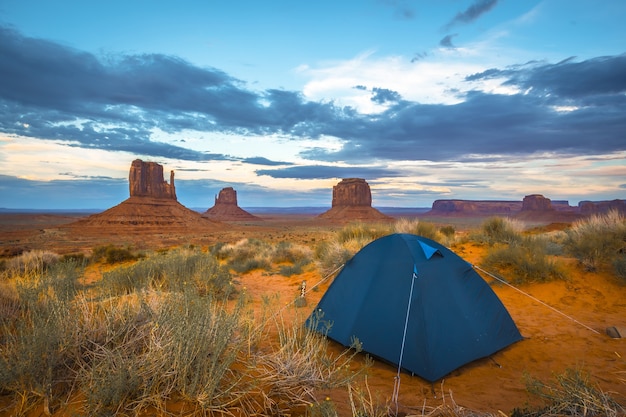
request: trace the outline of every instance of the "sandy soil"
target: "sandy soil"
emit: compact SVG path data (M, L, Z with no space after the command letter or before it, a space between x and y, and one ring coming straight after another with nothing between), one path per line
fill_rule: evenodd
M606 327L626 325L626 286L618 282L609 271L585 272L572 260L566 260L566 281L524 285L516 289L495 282L493 288L512 316L525 339L497 353L493 357L476 361L461 368L434 385L405 373L401 374L398 406L401 413L420 414L424 406L434 407L451 400L450 394L457 405L478 411L510 413L513 408L537 403L537 399L526 394L525 375L546 382L554 382L554 374L562 374L567 368L580 368L590 373L591 379L621 403L626 405L626 339L612 339L605 334ZM154 248L190 244L205 246L221 241L235 241L248 236L274 242L285 240L312 246L329 237L342 225L322 222L310 217L294 215L286 216L262 215L259 221L229 223L227 228L215 232L204 231L199 235L193 231L170 233L164 231L136 232L129 230L77 230L70 226L75 217L8 217L0 214L0 254L9 254L20 250L43 249L64 253L88 251L96 245L109 243L134 245L138 248ZM316 271L288 278L256 271L237 278L259 306L263 296L279 296L280 302L286 304L299 295L302 281L310 288L323 279ZM376 360L368 376L368 384L374 398L380 401L390 401L397 371L394 366ZM348 395L344 389L318 393L320 399L330 397L342 415L349 415ZM479 265L485 249L466 244L452 249L469 262ZM304 318L312 310L330 283L325 280L316 291L307 293L307 306L298 311ZM472 226L477 222L466 220L461 221ZM333 349L341 348L333 343ZM484 276L491 283L492 278Z

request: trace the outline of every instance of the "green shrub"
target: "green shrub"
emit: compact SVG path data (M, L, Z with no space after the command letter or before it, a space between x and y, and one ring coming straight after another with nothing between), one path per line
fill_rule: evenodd
M449 238L454 236L456 232L455 226L447 225L446 226L442 226L439 230L440 233Z
M626 250L626 222L623 216L616 211L612 211L603 215L594 215L587 219L576 221L566 232L567 236L564 243L565 248L567 252L578 260L587 270L595 270L601 265L608 265L622 253Z
M103 261L109 264L112 264L136 260L142 257L142 256L131 251L130 247L122 248L124 247L117 247L111 244L94 247L92 251L91 260L94 262Z
M522 238L521 232L523 228L521 223L512 219L504 217L491 217L483 222L481 226L481 233L473 236L474 241L483 242L492 245L501 243L508 244L512 244L520 242Z
M526 237L516 243L508 245L501 244L493 246L488 250L483 262L485 267L489 269L494 269L498 271L503 275L511 277L513 283L543 282L556 279L563 278L563 274L556 261L546 253L546 241L542 238Z
M613 266L614 272L619 279L625 284L626 284L626 255L621 255L614 260L612 264Z
M163 291L169 291L176 292L181 291L188 286L193 287L201 294L211 294L221 297L230 295L234 290L230 273L226 267L222 267L214 255L196 250L178 250L144 258L131 265L121 266L104 273L101 282L104 292L114 295L129 294L136 291L150 287Z

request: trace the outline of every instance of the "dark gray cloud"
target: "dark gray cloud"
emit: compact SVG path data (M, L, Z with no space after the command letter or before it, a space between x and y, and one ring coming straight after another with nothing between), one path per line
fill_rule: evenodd
M249 91L242 82L215 68L200 68L175 57L160 55L126 55L104 59L48 41L24 37L16 31L0 28L0 132L39 138L63 140L70 146L130 152L151 157L199 161L234 160L262 165L279 166L285 163L261 158L239 159L226 155L201 152L184 147L184 141L169 144L151 140L154 128L176 134L191 131L252 135L283 135L293 141L329 136L337 138L343 144L340 150L317 148L304 152L302 156L323 161L342 161L359 165L392 160L462 161L480 154L487 161L495 155L515 158L540 152L591 155L625 150L626 123L626 55L602 57L578 62L571 57L558 63L529 62L512 67L492 69L466 77L467 85L485 80L500 80L503 85L520 89L520 94L505 95L471 91L462 97L463 101L455 105L425 104L404 100L398 93L380 86L372 89L372 100L388 106L384 113L362 114L349 107L340 107L332 103L307 101L300 92L272 89L260 92ZM348 170L331 172L330 167L291 168L259 171L267 175L300 178L329 178L353 176ZM560 107L576 109L570 112L555 111ZM354 86L358 89L369 91L366 86Z
M457 25L463 24L467 24L473 22L485 13L491 10L497 4L498 0L475 0L467 9L462 12L458 12L453 19L450 20L443 28L444 32Z
M401 101L402 97L398 92L391 90L382 88L378 88L374 87L372 91L373 93L371 100L378 104L383 104L396 103Z
M285 166L294 165L291 163L287 162L275 161L262 157L254 157L252 158L246 158L242 160L242 161L246 163L255 165L274 166Z
M445 48L453 49L457 48L452 44L452 39L458 35L458 34L454 33L456 34L451 34L447 35L443 38L440 40L439 45Z
M317 165L313 166L296 166L280 169L271 169L257 170L256 173L260 175L267 175L276 178L316 179L351 178L353 177L360 178L392 177L402 175L399 171L390 169L374 167L341 167L326 165Z

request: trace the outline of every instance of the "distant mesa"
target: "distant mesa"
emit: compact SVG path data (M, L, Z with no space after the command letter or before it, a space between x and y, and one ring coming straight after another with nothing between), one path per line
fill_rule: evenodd
M208 209L202 216L211 219L221 221L234 221L259 220L261 219L239 207L237 201L237 192L231 187L227 187L222 189L216 197L214 206Z
M543 196L539 194L534 194L525 196L522 202L522 206L521 211L541 211L539 212L553 211L552 203L550 199Z
M135 231L143 230L150 231L197 230L218 229L226 226L216 222L202 217L200 213L187 208L177 201L174 180L174 171L170 171L170 183L165 181L163 175L163 167L155 162L147 162L137 159L131 163L129 175L129 185L130 197L112 208L73 223L71 225L91 227L104 227L119 231L121 227L125 229L131 228Z
M446 199L442 200L434 200L432 207L428 214L437 215L469 215L473 214L496 215L506 215L521 211L522 205L522 201L511 201L467 200Z
M578 206L582 215L587 215L600 214L604 214L614 210L622 214L626 214L626 200L616 199L615 200L605 201L598 201L594 202L590 201L581 201Z
M601 201L597 202L587 201L581 201L578 206L570 206L567 200L552 200L540 194L532 194L524 197L522 201L474 200L434 200L431 210L426 215L447 216L482 216L497 215L514 217L521 220L536 221L573 221L594 214L603 214L615 210L626 215L626 200Z
M375 221L392 220L392 218L385 215L371 206L372 202L371 191L369 185L364 179L356 178L347 178L340 181L337 185L333 186L332 206L331 209L317 216L323 219L342 222L354 220L369 221Z

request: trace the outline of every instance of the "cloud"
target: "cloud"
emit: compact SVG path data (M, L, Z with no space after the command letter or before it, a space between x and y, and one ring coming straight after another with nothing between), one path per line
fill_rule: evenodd
M431 103L417 99L404 86L410 84L417 89L438 88L436 76L459 73L460 67L447 68L446 63L421 62L413 64L397 59L387 59L378 65L367 65L366 56L346 66L327 83L338 85L376 109L366 113L339 100L316 98L306 93L273 89L258 92L246 89L244 83L217 69L197 67L179 58L162 55L126 55L104 59L48 41L25 37L7 28L0 30L0 133L65 141L67 146L125 152L153 157L164 157L188 161L240 161L247 164L279 166L287 163L258 154L249 158L202 150L197 141L168 143L154 139L156 129L170 135L191 132L252 137L272 135L304 144L298 156L321 166L257 171L259 175L296 178L329 178L350 176L350 169L324 166L324 161L366 165L388 161L465 161L498 158L513 159L544 152L589 155L622 151L626 148L622 135L626 130L626 55L600 57L579 62L569 58L558 63L532 62L480 71L468 64L466 70L472 74L460 75L453 101L435 100ZM494 6L496 2L480 2L470 15L476 16ZM323 138L332 138L338 146L323 148Z
M276 178L314 179L325 179L348 178L356 177L357 178L369 178L395 176L400 174L400 171L386 168L374 167L347 167L327 165L316 165L314 166L297 166L281 169L268 169L255 171L260 175L267 175Z
M397 102L401 101L402 97L398 92L383 88L378 88L374 87L373 90L373 94L371 100L376 103L379 104L397 103Z
M444 32L457 25L471 23L477 19L485 13L491 10L497 4L498 0L475 0L465 11L457 13L455 17L446 24L443 28Z
M452 38L458 36L458 34L448 34L450 35L446 35L444 38L443 37L439 43L439 45L445 48L454 49L455 49L455 47L452 42Z

